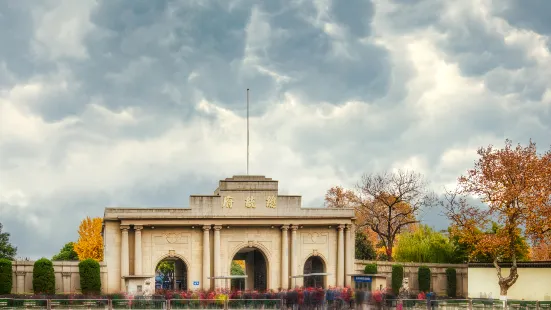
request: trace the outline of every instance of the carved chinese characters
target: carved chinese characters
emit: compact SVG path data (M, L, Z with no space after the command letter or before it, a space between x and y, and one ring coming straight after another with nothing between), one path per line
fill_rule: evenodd
M273 209L277 208L277 196L273 195L272 195L265 197L266 207L266 208ZM222 204L222 208L232 209L232 208L234 204L234 198L231 196L224 196L223 199ZM256 201L254 196L247 196L245 199L244 204L245 208L251 209L256 208ZM238 200L238 204L242 204Z
M233 205L233 197L229 196L225 196L223 202L223 208L227 208L231 209Z
M245 200L245 207L248 208L256 208L255 201L255 200L254 196L248 196Z
M274 196L270 196L266 197L266 207L269 208L275 209L277 205L277 198Z

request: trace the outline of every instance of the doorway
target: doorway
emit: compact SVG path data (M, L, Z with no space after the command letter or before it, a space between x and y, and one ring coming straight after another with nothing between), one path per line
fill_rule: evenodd
M238 251L232 259L231 274L234 275L247 275L248 277L244 279L236 279L231 281L231 290L248 290L250 289L260 291L266 291L268 280L267 263L265 255L258 249L253 247L247 247Z
M323 261L320 257L316 256L311 256L305 261L303 273L305 275L313 273L325 273L325 265ZM318 275L316 276L308 276L304 277L304 287L310 287L325 288L325 276Z
M187 280L187 276L188 272L187 267L185 263L182 259L175 257L171 257L161 260L157 265L155 271L155 286L156 290L159 289L175 290L179 291L188 289Z

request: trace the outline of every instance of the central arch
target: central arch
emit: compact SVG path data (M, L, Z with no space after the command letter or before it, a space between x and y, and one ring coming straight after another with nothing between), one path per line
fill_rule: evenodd
M160 257L154 266L155 282L155 289L166 289L180 291L189 289L188 282L189 263L183 256L176 254L168 254Z
M249 245L238 248L231 259L230 264L230 274L233 273L233 275L246 274L248 277L244 279L236 280L231 280L231 290L248 290L250 289L260 291L266 291L269 286L269 282L270 278L269 274L269 262L268 257L262 248L256 245ZM238 271L240 267L243 271Z

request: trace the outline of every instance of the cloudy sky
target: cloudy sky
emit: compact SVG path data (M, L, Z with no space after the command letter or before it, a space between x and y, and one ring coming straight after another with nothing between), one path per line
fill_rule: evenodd
M424 174L436 191L454 185L456 178L473 164L478 146L503 145L505 138L526 144L531 137L543 150L551 144L551 0L345 0L278 0L264 1L242 0L80 0L0 1L0 219L22 257L52 256L68 241L76 240L79 221L86 216L102 216L105 207L187 207L189 194L211 194L220 179L246 172L246 87L251 89L251 173L279 179L282 194L302 194L304 206L321 206L325 191L332 185L353 186L363 173L408 167ZM445 228L435 211L424 219L434 227Z

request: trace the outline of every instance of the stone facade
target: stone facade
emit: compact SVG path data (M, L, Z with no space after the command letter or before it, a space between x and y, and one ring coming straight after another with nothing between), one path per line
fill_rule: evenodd
M61 294L80 293L80 278L78 265L79 261L52 261L54 269L56 293ZM13 276L12 293L23 294L33 294L33 285L32 287L34 261L12 261ZM101 261L100 266L100 271L102 284L102 288L106 286L107 280L107 269L105 263Z
M457 296L461 296L466 297L468 291L469 275L468 264L446 264L424 263L408 263L377 261L372 261L356 260L355 267L356 274L363 273L366 264L376 263L378 274L387 276L386 286L390 288L391 286L392 272L392 265L399 264L404 267L404 278L408 278L408 285L410 292L416 294L419 292L418 279L418 268L421 266L429 267L431 271L431 285L432 291L441 296L446 295L447 282L446 271L447 268L456 268Z
M301 207L301 196L278 195L278 181L262 176L235 176L219 182L219 186L212 195L190 196L190 208L154 208L150 209L130 208L106 208L104 216L104 259L108 269L106 292L110 293L122 291L153 290L155 269L159 262L168 258L179 258L185 263L187 270L187 287L207 289L227 286L227 281L210 278L230 275L231 262L235 255L252 248L261 253L266 262L267 289L289 288L303 283L303 278L295 277L303 274L305 262L312 256L320 257L324 265L325 279L323 285L350 285L351 278L345 275L353 273L354 256L354 209L305 208Z

